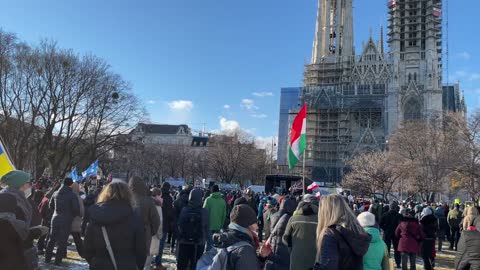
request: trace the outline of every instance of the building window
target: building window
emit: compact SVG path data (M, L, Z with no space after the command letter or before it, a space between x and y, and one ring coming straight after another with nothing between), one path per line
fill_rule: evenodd
M404 120L406 121L417 120L421 118L421 106L420 102L416 99L414 98L410 98L406 103L404 107Z

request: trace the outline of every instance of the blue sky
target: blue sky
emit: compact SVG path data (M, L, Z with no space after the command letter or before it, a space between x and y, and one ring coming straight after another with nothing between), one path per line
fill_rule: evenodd
M264 138L277 135L278 125L279 92L281 87L301 86L303 66L310 58L316 18L317 0L245 0L239 1L221 0L43 0L0 0L0 26L3 30L16 33L19 38L35 45L42 38L55 39L60 47L72 49L80 54L92 53L108 61L113 70L131 82L134 91L142 100L150 114L151 121L157 123L186 123L196 129L201 129L204 122L208 130L226 129L238 126ZM480 37L477 24L472 22L480 9L480 0L449 1L449 65L450 81L461 80L461 88L465 91L469 112L475 111L480 104L480 59L479 51ZM363 42L369 37L371 26L376 39L381 24L386 25L387 13L386 0L356 0L354 4L355 38L356 50L359 54Z

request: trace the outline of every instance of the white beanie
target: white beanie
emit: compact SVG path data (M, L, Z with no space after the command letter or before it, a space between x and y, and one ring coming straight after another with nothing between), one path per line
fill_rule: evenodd
M370 227L375 226L376 223L374 214L373 214L369 212L363 212L357 216L357 219L358 221L362 227Z

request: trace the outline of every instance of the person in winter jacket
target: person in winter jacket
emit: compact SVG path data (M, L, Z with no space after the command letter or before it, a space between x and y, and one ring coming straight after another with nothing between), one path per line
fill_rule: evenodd
M462 217L462 213L459 209L459 205L455 203L454 209L450 210L447 217L447 221L450 228L450 250L457 250L457 247L460 236L460 229Z
M360 224L364 229L372 238L367 252L363 258L363 270L389 270L389 257L387 252L387 248L385 242L381 239L380 234L380 230L374 225L376 224L375 217L372 213L366 212L360 214L357 218Z
M171 253L174 253L175 246L176 240L178 233L178 226L177 222L179 218L181 212L184 207L188 206L188 200L190 192L191 192L191 188L185 188L180 191L179 195L175 200L173 203L173 218L175 225L172 230L171 249Z
M445 241L446 233L449 228L446 217L444 213L444 209L441 206L436 208L434 214L438 221L439 226L438 227L437 239L438 245L437 249L438 251L442 251L443 241Z
M105 228L108 239L110 243L117 268L117 270L141 270L144 266L147 252L145 243L146 241L144 227L142 221L141 213L134 211L132 195L127 184L120 182L115 182L107 185L100 194L96 204L90 207L90 219L86 229L84 243L84 252L85 258L90 266L90 270L115 270L112 260L107 249L106 240L101 228Z
M214 233L218 233L223 226L225 221L227 209L226 203L222 195L219 191L218 185L212 185L212 192L208 198L207 197L203 205L203 208L207 209L209 214L209 229L207 237L207 244L206 251L209 251L212 247L212 238Z
M86 227L90 218L89 217L89 211L88 211L91 206L95 204L96 201L98 196L101 192L101 188L97 188L96 190L91 190L86 196L84 202L84 216L83 216L81 232L84 237L85 233ZM83 186L88 187L88 184Z
M458 253L455 260L455 270L480 270L480 217L476 217L473 222L473 225L468 228L468 229L463 231L459 242L458 249Z
M24 259L28 269L36 269L38 266L37 248L33 245L33 240L38 238L46 233L45 227L38 228L33 226L32 219L32 212L33 214L32 205L26 197L26 194L31 194L30 174L17 170L9 172L1 177L0 184L5 187L0 193L3 194L8 194L15 198L16 206L15 215L16 219L26 224L26 233L21 235ZM13 221L13 219L9 219L9 222Z
M53 196L49 203L50 209L54 211L51 223L50 238L46 248L45 257L45 262L50 263L53 254L53 250L56 244L57 246L57 250L55 254L55 264L60 265L64 257L66 257L67 244L68 238L71 233L73 218L80 215L80 209L79 200L76 194L72 190L73 179L69 178L65 178L62 186Z
M394 257L397 268L400 268L401 262L401 255L398 249L398 238L395 237L395 231L402 217L399 213L399 207L397 202L392 202L390 205L390 210L383 215L380 222L380 227L384 232L384 240L387 246L387 250L390 256L390 249L393 243Z
M432 270L434 265L435 241L437 236L438 226L438 221L433 214L433 210L429 207L426 207L422 210L420 222L425 237L422 243L421 248L421 252L422 258L424 262L424 270Z
M263 212L265 208L268 201L268 198L266 197L262 197L260 201L258 206L257 215L258 232L258 236L261 243L263 240L263 231L264 227Z
M290 270L290 252L288 247L283 241L283 237L289 220L292 216L296 208L297 204L295 199L291 197L287 197L283 199L278 212L271 216L271 233L270 237L267 241L267 245L269 245L273 253L269 256L264 269L267 270Z
M257 211L258 211L257 204L255 196L255 192L253 190L249 189L246 191L245 198L246 200L248 205L254 210L256 214L258 214Z
M161 196L162 196L161 190L157 188L155 188L151 190L152 199L154 200L158 214L160 218L159 228L158 229L156 235L153 236L152 239L147 258L145 265L145 270L147 270L151 269L151 265L150 265L154 257L154 256L158 256L160 243L160 239L162 238L163 228L162 230L163 222L163 215L161 206L163 201ZM156 265L156 269L163 270L165 269L159 265Z
M416 270L416 255L420 249L420 243L425 237L425 236L417 220L413 211L409 209L403 209L402 212L403 217L395 232L395 236L399 239L399 244L398 249L402 255L402 270L408 270L408 261L410 258L410 270Z
M271 250L268 245L263 245L260 251L260 255L257 256L256 251L259 247L259 240L256 232L258 228L256 214L251 207L245 204L241 204L233 207L230 216L231 223L230 223L226 232L214 235L214 246L218 248L226 248L231 246L240 242L244 242L247 244L232 250L229 254L227 264L229 270L262 270L262 265L271 253Z
M143 221L145 233L146 241L146 249L149 250L152 236L156 235L160 222L160 218L154 202L152 198L148 194L148 190L144 181L139 177L135 176L130 179L128 184L131 191L135 210L140 213Z
M266 240L270 237L271 231L271 216L275 214L277 212L276 203L277 203L276 199L272 198L270 198L267 202L266 206L263 213L263 224L264 226L263 231L265 235Z
M51 210L49 206L49 202L53 195L53 194L62 186L58 185L54 187L53 187L47 192L42 200L38 206L38 210L42 219L41 225L47 227L50 231L52 217L54 212L54 211ZM44 254L44 250L49 239L50 234L48 233L46 234L41 236L38 240L37 245L38 253L40 254Z
M163 224L163 232L161 242L160 240L159 255L155 259L155 263L158 265L162 265L163 252L167 238L167 235L174 233L176 224L174 211L173 204L173 199L170 194L170 190L171 186L168 182L164 182L161 187L163 204L162 202ZM173 249L173 245L171 248Z
M26 258L24 255L23 240L28 236L28 228L25 222L17 218L15 213L17 212L16 200L13 195L6 193L0 193L0 265L0 269L5 270L26 270L27 268Z
M468 207L467 207L464 212L464 216L461 229L464 230L468 230L470 226L474 225L473 224L474 219L479 215L478 209L476 207L472 206Z
M291 249L290 258L290 270L299 269L310 269L315 264L316 248L316 242L315 244L318 213L318 200L306 196L299 204L293 215L289 220L283 236L283 242Z
M81 238L81 228L82 220L84 213L84 206L83 201L79 194L80 190L80 187L78 183L73 183L72 186L72 191L74 192L78 199L80 208L80 215L74 217L73 221L72 222L72 226L71 233L74 240L77 251L80 257L83 257L83 241Z
M195 269L197 260L200 258L204 251L209 228L209 214L207 209L203 209L202 206L203 190L195 188L191 191L189 197L188 206L183 208L178 220L178 230L177 255L177 269L180 270Z
M341 195L331 194L322 200L318 219L317 234L317 255L314 270L337 270L345 269L358 270L363 269L363 256L367 253L370 243L372 237L364 231L346 201Z
M378 200L374 200L373 204L369 207L368 211L373 214L375 215L375 219L377 224L379 223L381 218L383 214L383 208L380 204Z

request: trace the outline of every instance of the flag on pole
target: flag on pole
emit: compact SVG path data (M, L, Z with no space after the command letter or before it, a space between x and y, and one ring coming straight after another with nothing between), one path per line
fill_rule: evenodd
M70 176L70 178L76 182L79 182L80 180L77 170L77 169L75 166L74 168L71 172L69 176Z
M292 127L290 133L290 140L288 154L288 160L289 168L293 169L298 162L300 161L300 157L304 151L306 147L306 115L307 107L305 103L299 112L292 123Z
M15 170L15 168L8 155L3 145L0 140L0 177L1 177L11 171Z
M83 172L82 173L83 178L85 178L91 175L97 175L98 171L98 160L97 160L92 164Z

